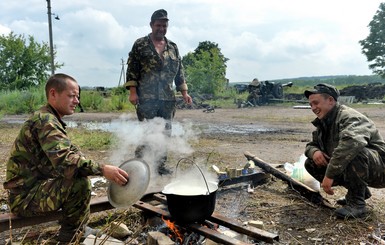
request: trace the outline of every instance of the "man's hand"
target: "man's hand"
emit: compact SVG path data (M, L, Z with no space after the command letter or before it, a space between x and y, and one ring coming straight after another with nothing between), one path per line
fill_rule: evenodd
M190 95L188 94L186 90L185 90L181 92L183 97L183 99L185 103L190 105L191 103L192 105L192 99Z
M321 151L318 151L314 152L314 153L312 158L315 164L320 167L323 166L327 166L329 162L330 158L328 155Z
M138 104L139 100L139 98L137 94L136 87L132 86L130 88L129 98L128 98L131 104L136 105Z
M115 182L115 183L123 186L124 185L128 182L129 178L128 173L118 167L111 165L104 165L102 171L104 177L109 180Z
M334 194L334 191L332 189L332 185L334 181L334 180L329 178L325 176L321 184L321 186L323 189L327 194L332 195Z

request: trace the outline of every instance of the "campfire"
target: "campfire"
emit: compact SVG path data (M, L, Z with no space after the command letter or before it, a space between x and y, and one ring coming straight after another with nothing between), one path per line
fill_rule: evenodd
M175 244L180 245L195 245L204 244L205 241L205 237L194 232L190 232L182 226L179 226L174 222L163 217L162 218L166 226L163 230L163 233L167 235Z
M215 212L203 222L187 223L179 223L175 221L168 211L167 206L166 197L161 194L154 194L150 203L159 202L158 204L152 204L143 201L135 203L134 207L153 213L152 218L160 220L162 224L156 228L156 232L149 232L147 245L158 244L158 240L164 240L164 236L169 239L170 244L187 245L194 244L206 244L208 239L220 244L239 245L254 244L254 241L264 241L270 243L279 239L277 235L251 226L246 226ZM229 236L230 231L231 232L236 235L233 236ZM160 223L158 222L149 222L152 223ZM169 243L161 243L164 244L169 244Z

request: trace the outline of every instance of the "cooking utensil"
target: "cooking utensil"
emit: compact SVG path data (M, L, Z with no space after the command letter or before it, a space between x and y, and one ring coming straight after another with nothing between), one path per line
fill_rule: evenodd
M195 186L185 180L172 182L164 187L162 193L166 195L168 207L168 209L173 219L175 219L179 223L191 223L202 222L206 219L211 216L215 208L216 194L218 187L217 183L213 182L208 182L198 165L193 162L200 172L203 178L205 185ZM180 162L180 160L176 167L177 169Z
M122 186L112 182L109 183L108 190L108 198L111 205L117 208L125 207L129 207L140 199L144 194L148 187L150 180L150 169L148 165L144 160L135 158L122 163L119 167L128 173L129 179L126 185Z

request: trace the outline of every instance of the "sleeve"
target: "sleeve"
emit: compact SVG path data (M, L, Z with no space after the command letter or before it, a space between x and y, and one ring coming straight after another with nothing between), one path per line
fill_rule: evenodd
M124 86L126 89L130 89L128 88L132 86L138 87L138 82L140 79L140 68L141 70L140 61L140 55L137 42L135 42L133 46L131 51L129 53L127 63L126 80L126 84L125 82Z
M371 132L374 126L372 122L368 119L362 116L356 116L358 115L351 116L345 115L340 122L339 142L337 146L334 150L328 166L326 172L326 177L333 179L338 175L342 174L346 168L349 163L367 146L370 139Z
M175 50L176 56L178 57L179 63L180 64L176 75L174 80L176 88L176 91L187 91L188 89L188 88L185 77L183 64L182 63L182 59L181 59L177 45L174 43L172 43L173 46Z
M37 131L38 141L51 164L53 173L51 174L62 176L68 179L78 175L86 176L91 175L102 175L102 165L86 159L77 147L73 145L67 135L65 130L58 121L52 114L49 119L41 121ZM44 173L47 169L40 170ZM42 168L47 166L41 165Z
M316 130L312 132L312 141L307 144L305 150L305 156L311 159L316 151L320 150L320 148L318 142L318 131Z

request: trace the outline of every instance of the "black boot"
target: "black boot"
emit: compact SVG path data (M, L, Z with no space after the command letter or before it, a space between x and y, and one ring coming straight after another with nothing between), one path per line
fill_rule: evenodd
M338 204L342 206L343 206L347 204L346 197L343 197L336 200L337 205ZM365 200L369 199L372 195L368 187L366 187L365 192Z
M365 200L365 191L367 187L365 186L355 186L354 188L350 186L347 193L346 198L347 203L344 207L336 209L334 213L335 214L337 218L345 219L356 218L361 218L366 216L367 212Z
M158 174L161 175L170 175L174 172L172 170L166 167L167 155L166 155L162 157L158 160Z
M146 152L148 152L150 149L148 145L139 145L135 150L135 157L140 159L144 159L143 158Z

